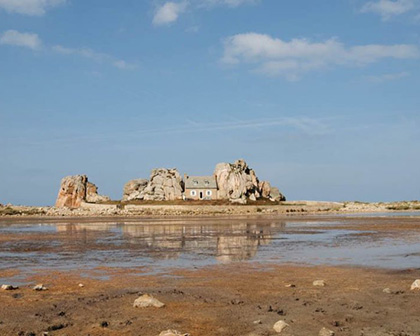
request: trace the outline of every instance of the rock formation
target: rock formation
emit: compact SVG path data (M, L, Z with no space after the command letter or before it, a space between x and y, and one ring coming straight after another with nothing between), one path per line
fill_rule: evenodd
M229 199L231 202L236 203L245 204L249 200L254 201L260 198L266 198L274 201L285 200L284 196L280 193L278 189L271 187L270 183L266 181L259 182L254 170L250 169L244 160L237 160L234 164L222 163L217 164L214 173L218 186L218 197L222 199Z
M86 202L91 203L99 203L108 201L111 199L107 196L101 195L98 194L98 189L96 185L90 182L87 182L86 189Z
M254 171L248 167L245 161L241 160L237 160L234 164L222 163L217 164L214 173L218 186L218 197L222 199L229 199L231 202L245 204L248 199L256 200L260 197L258 180Z
M182 194L185 187L180 174L175 168L171 169L160 168L152 170L149 181L141 179L129 181L124 188L124 196L123 200L132 200L136 199L141 200L164 201L182 199Z
M86 202L95 203L102 202L110 200L109 197L100 195L97 193L97 189L96 185L88 181L87 175L76 175L74 176L68 176L62 179L60 189L57 198L56 203L56 207L76 208L80 207L82 202Z
M282 201L286 201L286 197L281 193L277 187L271 187L270 193L269 196L270 200L274 201L275 202Z
M123 197L122 200L125 201L129 201L133 200L138 199L143 191L147 186L149 181L146 179L134 179L136 180L131 180L124 185L123 193Z

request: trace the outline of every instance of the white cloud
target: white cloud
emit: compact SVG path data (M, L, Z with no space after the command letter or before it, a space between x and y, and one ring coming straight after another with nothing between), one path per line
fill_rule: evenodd
M361 9L361 13L374 13L380 15L384 21L389 20L391 17L399 15L404 14L416 8L419 0L379 0L377 1L370 1L365 4Z
M204 9L202 8L208 9L212 8L216 6L227 6L233 8L246 4L254 4L259 2L262 0L184 0L180 2L175 2L169 1L158 7L153 18L153 24L157 26L168 25L177 21L180 15L184 13L189 8L192 10Z
M40 39L37 34L33 33L22 33L15 30L9 30L5 32L0 36L0 44L17 46L24 47L32 49L38 49L41 47L42 43Z
M367 76L366 79L371 82L376 83L381 83L385 82L398 80L409 76L411 75L407 72L401 72L397 73L390 73L386 74L376 75Z
M65 55L75 55L89 59L94 60L92 61L107 63L119 69L128 70L135 69L136 65L132 64L120 59L118 59L111 55L97 52L89 48L68 48L60 45L52 46L52 51Z
M174 22L178 19L179 15L183 13L186 9L188 4L184 0L184 2L177 3L173 2L167 2L157 9L153 19L153 24L156 25L167 25Z
M241 5L248 4L254 4L260 2L260 0L199 0L198 2L202 5L212 6L219 5L225 5L231 7L237 7Z
M0 7L10 13L15 13L27 15L38 16L45 14L46 10L53 7L63 4L67 1L65 0L0 0Z
M306 72L334 66L359 66L373 63L385 58L406 59L420 57L420 50L417 46L404 44L396 45L367 45L348 47L336 39L332 38L322 42L312 42L306 39L294 39L289 42L263 34L253 33L246 33L228 37L224 42L224 55L221 62L228 64L252 64L255 72L270 76L283 76L290 80L297 80Z

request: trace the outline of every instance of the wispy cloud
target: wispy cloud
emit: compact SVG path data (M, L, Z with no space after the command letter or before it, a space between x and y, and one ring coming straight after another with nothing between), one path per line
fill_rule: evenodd
M378 0L376 1L370 1L363 5L361 9L361 13L372 13L380 15L384 21L386 21L395 16L401 15L409 12L417 8L419 4L419 0Z
M196 0L197 4L203 6L220 6L237 7L241 5L248 4L255 4L260 2L260 0Z
M100 53L88 48L70 48L59 45L49 47L51 46L44 45L40 37L36 33L22 32L14 30L8 30L1 34L0 35L0 45L8 45L28 48L34 50L42 50L48 52L52 52L63 55L73 55L89 59L96 62L109 64L119 69L128 70L135 69L137 66L126 61L105 53Z
M42 43L40 39L37 34L33 33L22 33L15 30L9 30L0 35L0 44L7 45L17 46L22 47L33 49L38 49L41 47Z
M131 69L135 69L136 65L132 64L108 54L102 53L97 52L89 48L72 48L64 47L60 45L52 46L52 50L57 53L65 55L74 55L85 58L90 59L96 62L107 63L117 68L130 70Z
M398 45L360 45L348 47L335 38L320 42L312 42L307 39L294 39L286 41L263 34L253 33L245 33L229 37L224 40L224 53L222 63L234 65L243 64L251 64L254 72L269 76L282 76L291 81L300 79L303 74L312 71L334 66L363 66L386 58L407 59L420 57L420 49L415 45L402 44Z
M0 0L0 8L10 13L15 13L32 16L40 16L45 14L48 9L64 4L67 0Z
M393 81L405 78L410 76L411 75L407 72L401 72L397 73L390 73L378 75L372 75L365 77L368 81L375 83L381 83L386 82Z
M264 132L271 129L276 131L283 130L286 132L293 132L297 134L312 136L324 136L334 131L330 125L331 119L303 117L288 117L257 119L235 120L230 121L212 122L195 121L190 119L181 124L168 127L148 128L139 129L134 131L115 132L99 133L92 135L83 135L60 137L58 136L54 137L54 144L69 144L73 145L77 142L85 143L92 142L102 142L128 140L131 142L144 138L171 134L174 135L180 135L202 133L207 133L220 134L227 131L233 132L244 130L249 130L255 133L260 132ZM27 140L34 146L48 144L49 140L44 141L40 138L37 142L32 138ZM9 138L8 141L15 142L23 141L23 145L27 142L26 140L21 138Z
M177 21L182 14L186 12L187 8L193 11L199 9L210 9L219 6L225 6L233 8L246 4L254 4L260 2L260 0L184 0L178 2L168 1L156 8L152 23L156 26L167 26Z

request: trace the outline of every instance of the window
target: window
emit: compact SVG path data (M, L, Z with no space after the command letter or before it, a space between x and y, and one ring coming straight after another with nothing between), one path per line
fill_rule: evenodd
M210 184L209 181L206 180L205 183L206 187L207 186Z
M193 184L196 185L198 185L198 181L197 180L193 180Z
M191 190L190 193L191 196L196 196L197 194L195 190Z
M211 196L212 195L212 191L211 190L207 190L206 192L206 196Z

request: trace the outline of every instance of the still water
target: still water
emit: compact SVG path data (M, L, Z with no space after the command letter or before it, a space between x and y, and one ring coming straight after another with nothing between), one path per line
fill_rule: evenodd
M301 221L278 219L240 219L232 220L224 218L200 220L196 219L168 220L163 219L149 220L81 223L74 220L70 222L41 222L21 223L0 221L0 281L2 271L17 269L27 274L45 269L64 270L90 270L100 267L144 267L153 273L163 272L171 268L191 268L223 263L257 262L263 264L277 264L290 263L312 265L324 264L333 265L351 265L399 269L420 267L420 231L416 230L400 231L374 230L374 225L366 225L366 229L346 229L349 219L337 217L326 221L321 220Z

